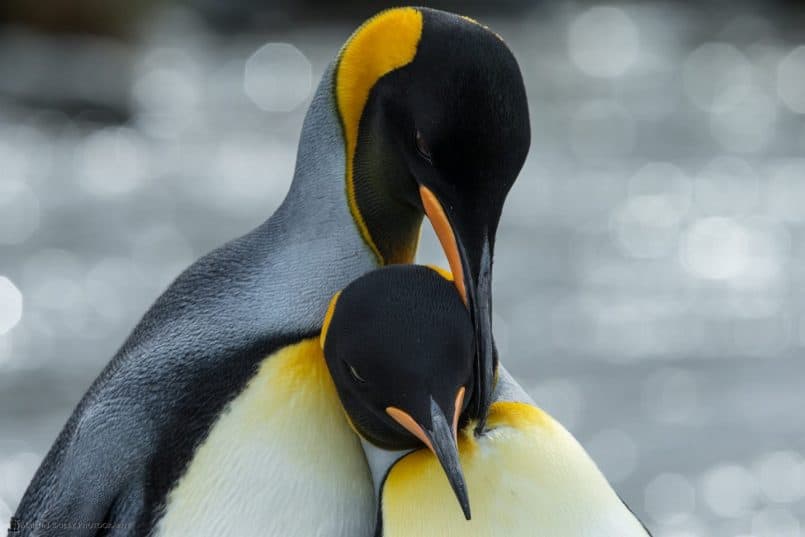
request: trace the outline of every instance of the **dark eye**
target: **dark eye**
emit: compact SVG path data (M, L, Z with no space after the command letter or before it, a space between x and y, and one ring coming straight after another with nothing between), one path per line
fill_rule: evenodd
M420 156L425 160L430 163L432 162L432 156L430 150L421 133L417 129L415 136L415 140L416 148Z
M360 383L364 383L367 381L362 377L360 376L355 367L351 365L344 361L344 365L348 368L350 374L355 381Z

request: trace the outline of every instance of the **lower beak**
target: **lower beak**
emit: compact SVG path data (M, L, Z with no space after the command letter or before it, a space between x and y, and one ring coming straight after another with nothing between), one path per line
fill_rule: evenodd
M494 389L497 360L492 331L492 309L491 288L492 266L492 238L489 231L496 229L497 219L492 223L485 222L483 218L455 215L451 221L439 200L426 186L420 186L420 194L425 212L431 222L447 258L456 286L471 314L476 338L475 386L469 406L469 416L479 421L475 431L483 430Z
M431 397L430 408L431 428L425 428L404 411L394 407L386 408L388 414L406 429L417 437L433 452L439 461L447 477L467 521L471 519L471 512L467 488L460 463L457 444L457 427L463 401L464 391L463 387L459 390L456 400L456 405L452 421L448 419L437 403Z

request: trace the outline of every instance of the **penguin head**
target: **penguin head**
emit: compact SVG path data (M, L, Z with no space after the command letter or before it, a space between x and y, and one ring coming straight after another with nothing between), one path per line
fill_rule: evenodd
M459 292L470 311L476 339L475 377L479 380L470 401L472 416L482 422L490 403L497 361L492 338L491 317L491 274L495 237L504 201L524 162L530 143L529 111L522 76L514 56L499 36L472 19L427 8L396 8L382 12L362 25L343 47L336 66L334 90L346 146L347 190L352 214L365 241L383 264L412 262L423 214L428 216L443 247Z
M457 438L460 423L473 389L474 333L470 316L453 283L431 268L412 265L395 265L369 273L353 282L332 300L321 336L326 361L343 406L355 430L367 441L383 449L401 451L425 446L434 453L440 462L467 518L470 514L468 495L458 457Z

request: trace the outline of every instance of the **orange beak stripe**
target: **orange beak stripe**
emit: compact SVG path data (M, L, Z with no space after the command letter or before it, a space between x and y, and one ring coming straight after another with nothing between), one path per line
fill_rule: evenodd
M455 400L454 413L452 425L454 437L457 441L458 438L457 427L463 404L465 392L465 387L462 386L458 391Z
M464 276L456 239L452 228L441 204L433 193L426 186L420 186L419 190L424 210L430 221L445 253L451 270L454 276L454 282L465 304L468 304Z
M435 451L431 442L420 425L406 412L395 407L387 407L386 410L387 414L404 428L422 441L431 451L435 453Z
M404 428L423 442L431 451L436 453L431 442L424 430L408 413L395 407L386 407L387 414ZM465 392L465 387L461 386L456 394L454 413L452 424L452 429L454 437L457 441L457 427L463 404Z

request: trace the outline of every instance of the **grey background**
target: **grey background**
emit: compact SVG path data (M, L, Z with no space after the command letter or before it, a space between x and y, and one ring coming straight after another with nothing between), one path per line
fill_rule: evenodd
M621 494L658 537L723 536L787 537L805 535L805 443L803 378L805 247L805 36L802 12L790 4L634 4L542 3L496 12L473 5L465 9L502 35L520 60L530 98L533 141L527 165L510 195L499 232L495 269L495 331L503 361L529 392L583 443ZM270 10L257 21L219 16L221 4L200 2L202 8L163 3L120 34L52 33L10 20L0 31L0 526L4 526L37 466L79 398L152 301L185 266L219 244L249 230L271 214L289 186L302 117L318 77L353 28L376 8L357 7L347 16L293 16ZM446 264L427 225L418 261Z

